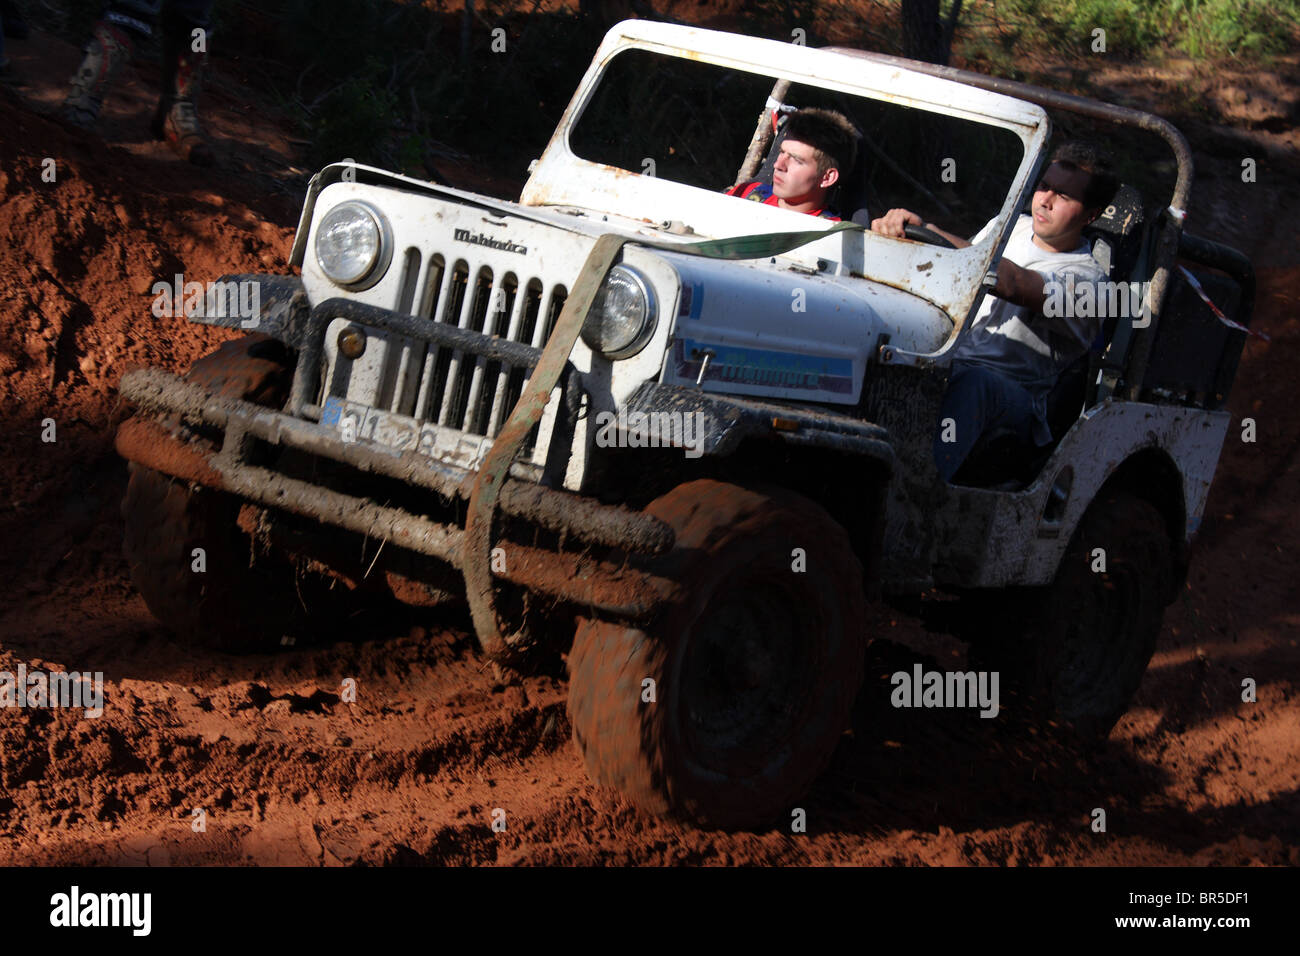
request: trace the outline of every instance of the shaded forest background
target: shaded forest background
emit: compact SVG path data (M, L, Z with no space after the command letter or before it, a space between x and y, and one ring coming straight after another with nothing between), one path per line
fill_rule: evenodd
M1101 67L1145 65L1199 74L1205 82L1178 82L1174 119L1214 119L1223 105L1214 95L1216 69L1295 71L1300 38L1300 0L716 0L421 0L217 0L210 46L216 83L227 70L295 125L305 163L312 168L345 157L438 180L440 166L473 162L521 175L529 159L539 155L607 27L630 16L696 24L813 45L838 44L921 58L1123 102L1098 79ZM20 6L44 25L79 43L99 13L99 0L20 0ZM1281 104L1283 115L1294 108L1294 100Z

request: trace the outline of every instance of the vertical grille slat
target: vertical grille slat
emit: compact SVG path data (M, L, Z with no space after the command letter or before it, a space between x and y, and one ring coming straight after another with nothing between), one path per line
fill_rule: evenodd
M499 360L478 356L473 370L463 430L476 434L491 435L488 429L494 384L501 364ZM514 278L507 273L494 288L491 307L484 328L484 333L496 337L502 337L507 332L513 299Z
M489 365L500 364L491 361L483 356L477 356L472 371L463 426L463 430L479 434L486 434L486 423L481 404L483 396L483 384L489 373ZM501 335L500 326L504 318L508 316L509 304L509 294L506 288L506 275L501 284L492 286L489 295L489 304L481 331L490 335Z
M556 285L551 289L546 301L546 306L544 310L540 309L537 318L533 332L533 340L531 344L538 348L542 348L549 339L564 303L567 298L567 289L561 285ZM531 376L529 372L525 372L520 388L526 387L527 383Z
M453 353L452 363L454 370L449 374L447 390L439 423L460 430L466 430L473 381L479 363L466 364L464 354L458 350ZM487 265L480 267L474 281L473 295L469 299L469 306L463 310L461 327L483 333L487 320L492 296L492 271Z
M463 259L456 263L452 290L453 294L442 320L448 324L454 324L461 328L468 328L472 317L472 309L466 307L470 273L468 265ZM437 424L441 426L448 426L455 395L456 385L462 354L459 350L451 350L447 357L447 365L441 395Z
M412 405L411 394L414 385L415 365L417 361L417 341L404 337L400 342L399 354L395 370L392 362L389 363L387 380L381 394L380 404L387 406L390 411L402 414L408 413ZM422 256L419 248L411 247L405 252L402 278L395 310L401 314L412 314L422 263Z
M500 362L488 418L486 433L489 437L495 437L500 429L504 413L507 407L505 401L510 375L514 367ZM509 305L510 315L505 337L512 341L517 341L526 309L527 294L520 295L516 279L515 285L510 294L511 300ZM506 275L507 282L514 279L514 275Z
M436 254L430 258L428 270L425 281L425 292L417 314L424 318L432 318L439 302L445 298L450 276L442 256ZM437 360L438 347L430 344L425 350L418 392L412 413L413 418L423 419L429 404L430 393L434 382L434 376Z

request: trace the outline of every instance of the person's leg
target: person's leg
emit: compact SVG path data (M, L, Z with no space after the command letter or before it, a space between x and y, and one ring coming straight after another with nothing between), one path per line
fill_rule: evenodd
M92 128L97 120L104 96L120 69L133 57L135 40L151 35L151 23L156 14L158 0L108 0L85 48L83 61L71 81L70 88L60 113L68 122L86 129Z
M942 404L933 446L935 459L940 475L945 482L949 482L985 431L999 427L1014 427L1023 439L1031 441L1033 421L1032 397L1022 386L989 369L975 365L955 365Z
M212 0L174 0L164 3L162 15L163 47L163 89L153 120L153 132L156 138L166 140L178 154L197 165L210 166L214 159L211 149L202 133L197 114L197 98L202 71L205 65Z
M11 38L20 40L27 39L30 34L30 28L22 13L12 0L0 0L0 20L3 20L3 29L0 33L0 37L6 36Z

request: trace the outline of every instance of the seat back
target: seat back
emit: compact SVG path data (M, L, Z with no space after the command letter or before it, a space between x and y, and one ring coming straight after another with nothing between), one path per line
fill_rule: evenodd
M1128 279L1139 256L1144 219L1142 199L1138 190L1130 184L1121 184L1111 202L1097 219L1083 230L1084 237L1090 244L1093 256L1101 266L1108 279L1120 280Z
M1185 397L1189 403L1212 409L1223 407L1246 334L1224 325L1188 283L1180 271L1176 270L1172 277L1158 332L1146 367L1143 385ZM1226 315L1238 319L1243 296L1241 285L1234 277L1205 269L1193 269L1193 274L1210 300Z
M1093 244L1093 255L1106 271L1107 278L1118 283L1148 280L1159 228L1159 219L1148 221L1144 214L1140 193L1131 185L1121 184L1113 201L1096 221L1085 229L1085 235ZM1104 317L1102 330L1092 349L1086 403L1090 405L1108 396L1119 372L1125 364L1134 335L1133 322L1137 316L1117 314Z

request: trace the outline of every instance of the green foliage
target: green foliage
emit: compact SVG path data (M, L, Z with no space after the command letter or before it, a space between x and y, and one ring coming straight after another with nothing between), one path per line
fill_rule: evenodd
M388 139L398 120L397 96L390 90L378 86L375 80L375 60L366 64L373 68L350 77L322 98L313 126L311 157L313 165L322 166L341 158L352 158L367 164L382 165L389 160L391 151L388 147Z
M1014 0L1002 8L1007 19L1028 21L1036 29L1027 37L1031 42L1036 38L1040 44L1054 44L1066 52L1085 53L1091 50L1096 29L1105 30L1106 52L1135 57L1145 53L1164 38L1166 21L1162 18L1158 3L1147 3L1137 0Z
M1029 42L1058 45L1078 53L1089 52L1094 28L1105 29L1107 52L1137 58L1163 47L1176 47L1196 58L1255 57L1284 51L1295 39L1300 21L1300 0L1003 0L998 7L999 16ZM1032 25L1038 33L1023 31L1025 25Z
M571 11L526 15L516 11L517 3L480 3L470 25L467 49L461 50L462 11L445 11L440 0L419 3L394 0L280 0L278 57L296 78L293 93L280 95L298 111L309 142L310 163L317 166L346 157L418 175L434 174L437 156L469 151L493 161L512 160L524 153L535 157L544 146L601 37ZM493 48L493 30L505 29L505 49Z
M1071 30L1086 45L1090 45L1093 30L1100 27L1106 30L1107 48L1137 54L1147 51L1162 41L1165 37L1166 23L1160 14L1158 6L1135 0L1078 0L1072 11L1068 22Z
M1201 58L1227 55L1243 57L1280 53L1286 50L1300 20L1300 4L1293 0L1170 0L1170 12L1184 25L1179 44L1190 56Z

